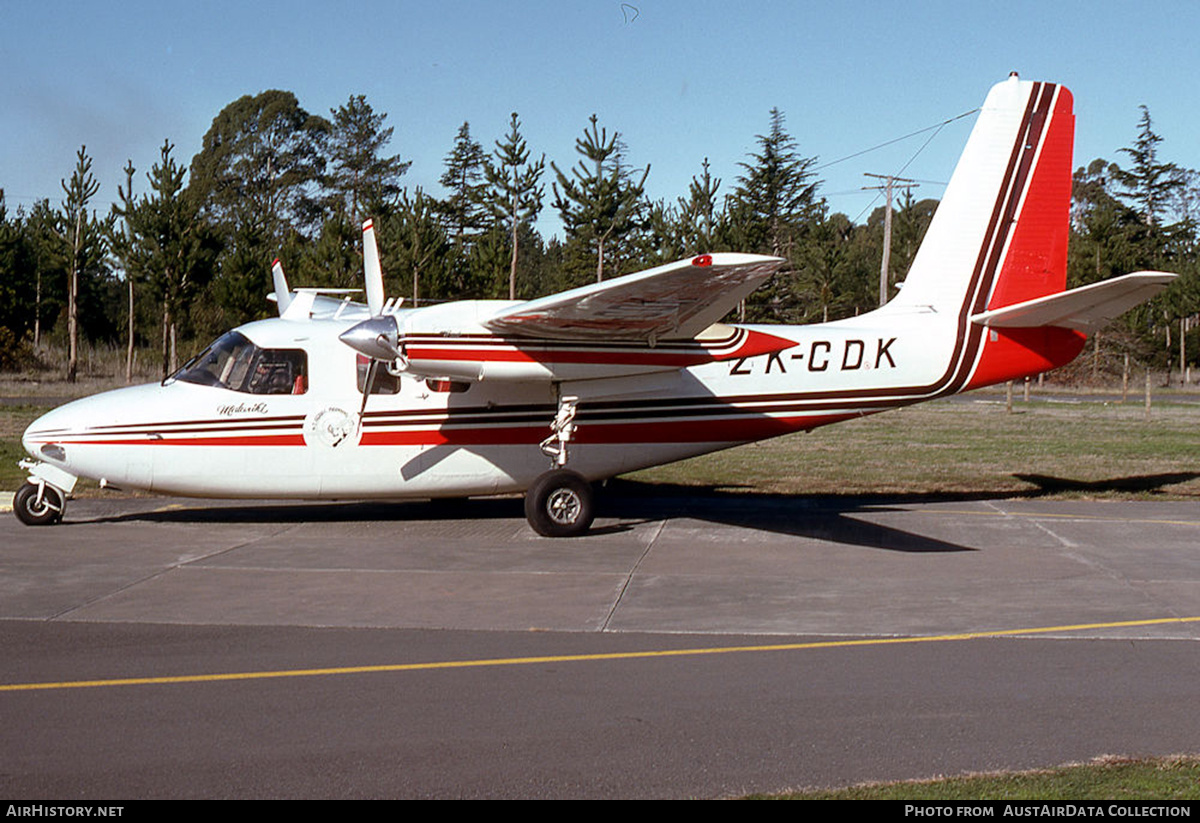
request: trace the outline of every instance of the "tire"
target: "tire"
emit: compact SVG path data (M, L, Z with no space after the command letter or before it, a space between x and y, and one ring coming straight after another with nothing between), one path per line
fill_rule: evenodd
M61 521L66 503L61 491L47 483L42 486L44 490L39 502L39 489L37 485L28 482L23 484L14 496L13 509L19 520L29 526L51 525Z
M585 533L591 525L594 518L593 494L591 486L583 477L572 471L557 469L542 474L530 487L525 496L525 511L528 522L538 534L549 537L573 537Z

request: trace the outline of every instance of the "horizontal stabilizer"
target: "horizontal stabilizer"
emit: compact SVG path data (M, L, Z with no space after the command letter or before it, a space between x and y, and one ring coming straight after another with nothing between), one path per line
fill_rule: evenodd
M974 315L970 318L975 324L1000 328L1062 327L1087 332L1098 328L1166 288L1178 275L1157 271L1142 271Z
M712 253L507 307L482 323L491 331L511 336L547 339L591 341L630 341L683 340L695 337L720 319L785 263L781 258L735 253Z
M360 314L365 316L366 312L363 304L348 301L347 296L351 294L360 293L359 289L300 288L293 292L287 308L281 312L281 317L290 320L302 320L317 316L330 316L340 312L343 317L350 319Z

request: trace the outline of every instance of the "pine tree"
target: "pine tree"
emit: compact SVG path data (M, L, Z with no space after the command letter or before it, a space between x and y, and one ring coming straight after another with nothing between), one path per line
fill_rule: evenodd
M485 214L483 202L486 185L482 182L484 178L486 156L480 144L471 138L468 122L464 122L457 133L452 151L445 158L446 169L439 181L451 194L441 203L441 210L445 218L447 233L452 239L458 254L464 255L471 240L483 227Z
M0 329L7 329L12 335L10 342L20 341L26 332L32 331L35 319L35 282L37 271L35 255L31 240L26 230L27 222L20 210L11 219L8 215L4 199L4 191L0 188ZM4 361L16 353L0 351L0 361Z
M411 162L402 161L398 155L386 156L382 155L392 138L394 128L383 126L387 114L375 114L363 94L349 97L348 102L335 110L331 109L332 123L327 148L329 174L324 181L324 186L339 203L354 225L360 224L367 217L367 211L381 203L393 202L400 193L399 179L411 167Z
M853 303L855 289L847 281L850 274L850 243L854 227L844 214L838 213L813 225L793 256L798 273L791 283L798 299L785 309L788 319L794 322L820 321L824 323L850 312L843 311Z
M456 297L460 295L446 292L446 273L450 266L451 249L445 232L438 218L437 203L418 187L411 197L407 191L403 192L397 208L383 217L379 241L384 257L382 263L385 275L389 272L408 272L411 276L411 298L413 307L418 307L422 293L439 297Z
M362 288L363 266L362 255L358 248L362 235L361 228L348 212L339 209L325 220L317 237L313 242L303 246L296 272L298 282L334 288Z
M91 275L100 277L106 270L109 221L97 219L94 211L88 216L88 205L101 186L91 173L92 159L87 155L85 145L77 152L77 163L69 183L62 179L61 186L66 197L55 223L55 232L61 241L66 262L67 281L68 331L68 352L67 381L76 382L78 365L79 303L81 278Z
M760 151L751 155L752 162L739 164L744 171L733 194L733 206L745 237L753 246L753 250L778 256L786 256L808 223L823 216L825 202L816 195L819 184L811 170L817 158L799 156L795 140L786 132L784 114L774 107L770 113L770 127L767 135L756 135Z
M747 299L745 309L747 317L756 320L768 319L777 322L793 322L804 310L796 305L797 294L806 288L793 281L798 267L804 267L812 249L806 248L806 234L825 217L825 201L816 195L819 184L811 170L817 159L800 157L795 140L786 132L784 115L775 107L770 113L770 127L766 135L757 135L759 151L750 155L752 161L739 164L745 172L739 179L737 187L727 202L727 236L737 249L789 258L789 265Z
M1178 269L1182 262L1180 253L1186 245L1187 226L1179 224L1163 224L1171 200L1184 184L1176 164L1158 162L1158 145L1163 139L1153 131L1151 118L1147 106L1142 106L1138 134L1132 146L1118 150L1130 158L1132 167L1125 169L1113 166L1111 172L1120 189L1117 194L1138 216L1138 225L1129 227L1125 235L1134 253L1131 268L1148 269ZM1162 318L1166 325L1164 338L1169 357L1171 345L1169 328L1173 321L1191 312L1194 301L1187 298L1188 286L1186 277L1174 283L1153 301L1141 307L1135 314L1149 312L1151 317Z
M721 179L712 177L709 168L709 159L705 157L702 164L702 174L700 178L693 176L687 198L678 198L678 216L680 233L689 251L696 253L705 253L714 250L714 240L721 217L717 210L717 200L716 196L721 184Z
M161 307L162 376L166 377L177 369L178 323L192 300L211 277L219 245L215 234L200 215L200 204L195 192L184 187L187 170L171 156L173 145L164 140L160 160L147 175L152 193L135 200L128 189L119 189L122 204L113 208L113 216L124 220L125 232L111 234L113 244L119 256L125 261L127 277L137 277L147 285Z
M532 224L542 208L544 188L539 182L544 170L545 160L544 155L535 163L529 163L530 152L520 131L518 113L512 112L510 131L503 142L496 140L495 165L489 160L485 162L485 172L490 188L490 209L493 217L507 226L511 251L508 290L509 300L516 299L516 284L521 228Z
M1147 107L1143 104L1138 136L1133 145L1119 150L1130 157L1133 165L1127 171L1114 166L1113 171L1115 179L1123 188L1120 196L1134 204L1143 222L1150 226L1158 225L1172 195L1182 184L1177 166L1172 163L1159 163L1156 149L1163 139L1153 131L1151 117Z
M1145 224L1134 210L1120 201L1113 191L1113 183L1119 168L1098 157L1086 167L1079 167L1073 175L1071 217L1072 237L1068 249L1068 286L1078 287L1132 271L1138 267L1138 237L1145 232Z
M647 261L652 265L660 265L678 260L695 251L688 238L694 225L681 215L681 210L679 206L667 203L662 199L651 204L648 211L649 231L649 242L652 249Z
M619 132L614 131L610 139L607 130L598 128L597 117L594 113L590 118L591 129L585 129L584 137L576 139L576 150L583 158L572 171L573 177L569 177L552 162L558 181L552 184L555 208L559 211L568 238L594 252L596 261L596 281L603 280L607 255L612 256L625 236L649 223L644 214L643 190L651 166L647 165L637 182L629 169L624 166Z

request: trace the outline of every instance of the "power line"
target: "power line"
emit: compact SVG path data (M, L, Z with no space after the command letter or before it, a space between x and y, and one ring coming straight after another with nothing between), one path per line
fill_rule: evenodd
M951 123L979 112L981 108L976 108L933 125L917 130L906 135L889 140L872 147L861 150L841 158L814 167L811 171L817 171L845 161L877 150L920 134L933 130L939 130ZM921 147L927 145L929 141Z

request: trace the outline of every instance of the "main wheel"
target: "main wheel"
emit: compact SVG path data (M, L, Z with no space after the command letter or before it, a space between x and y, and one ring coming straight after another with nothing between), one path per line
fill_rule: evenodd
M537 533L549 537L566 537L577 536L587 531L594 518L592 487L584 478L575 472L563 469L556 469L543 474L530 486L525 496L525 511L528 522Z
M13 506L16 516L26 525L34 526L55 524L61 520L65 506L65 499L61 491L47 483L42 485L40 495L38 485L27 482L21 486L14 496Z

